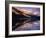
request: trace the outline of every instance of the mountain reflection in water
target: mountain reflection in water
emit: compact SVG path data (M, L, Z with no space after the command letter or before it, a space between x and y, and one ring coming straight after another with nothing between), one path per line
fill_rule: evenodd
M13 11L12 13L12 30L18 31L22 30L20 31L29 30L40 30L40 16L34 15L28 15L31 17L27 17L23 15L17 14L16 15Z

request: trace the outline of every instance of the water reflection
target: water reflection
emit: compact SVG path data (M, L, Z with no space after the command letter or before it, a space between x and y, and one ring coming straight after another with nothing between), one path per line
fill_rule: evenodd
M22 30L20 31L29 30L40 30L40 17L39 13L37 14L36 15L37 12L34 13L36 14L30 13L28 12L23 9L22 11L22 7L20 10L16 8L12 7L12 11L13 9L12 14L12 30L18 31ZM29 9L29 8L28 7L28 9ZM31 9L32 9L32 8L31 7ZM24 11L23 12L23 10L24 10ZM39 10L38 9L38 11L39 11Z

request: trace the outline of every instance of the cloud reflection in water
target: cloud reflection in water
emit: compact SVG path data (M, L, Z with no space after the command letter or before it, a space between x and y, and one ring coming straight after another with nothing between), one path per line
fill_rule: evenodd
M18 31L22 31L26 30L24 31L29 30L40 30L40 8L36 8L26 7L15 7L17 8L13 7L12 8L12 30Z

